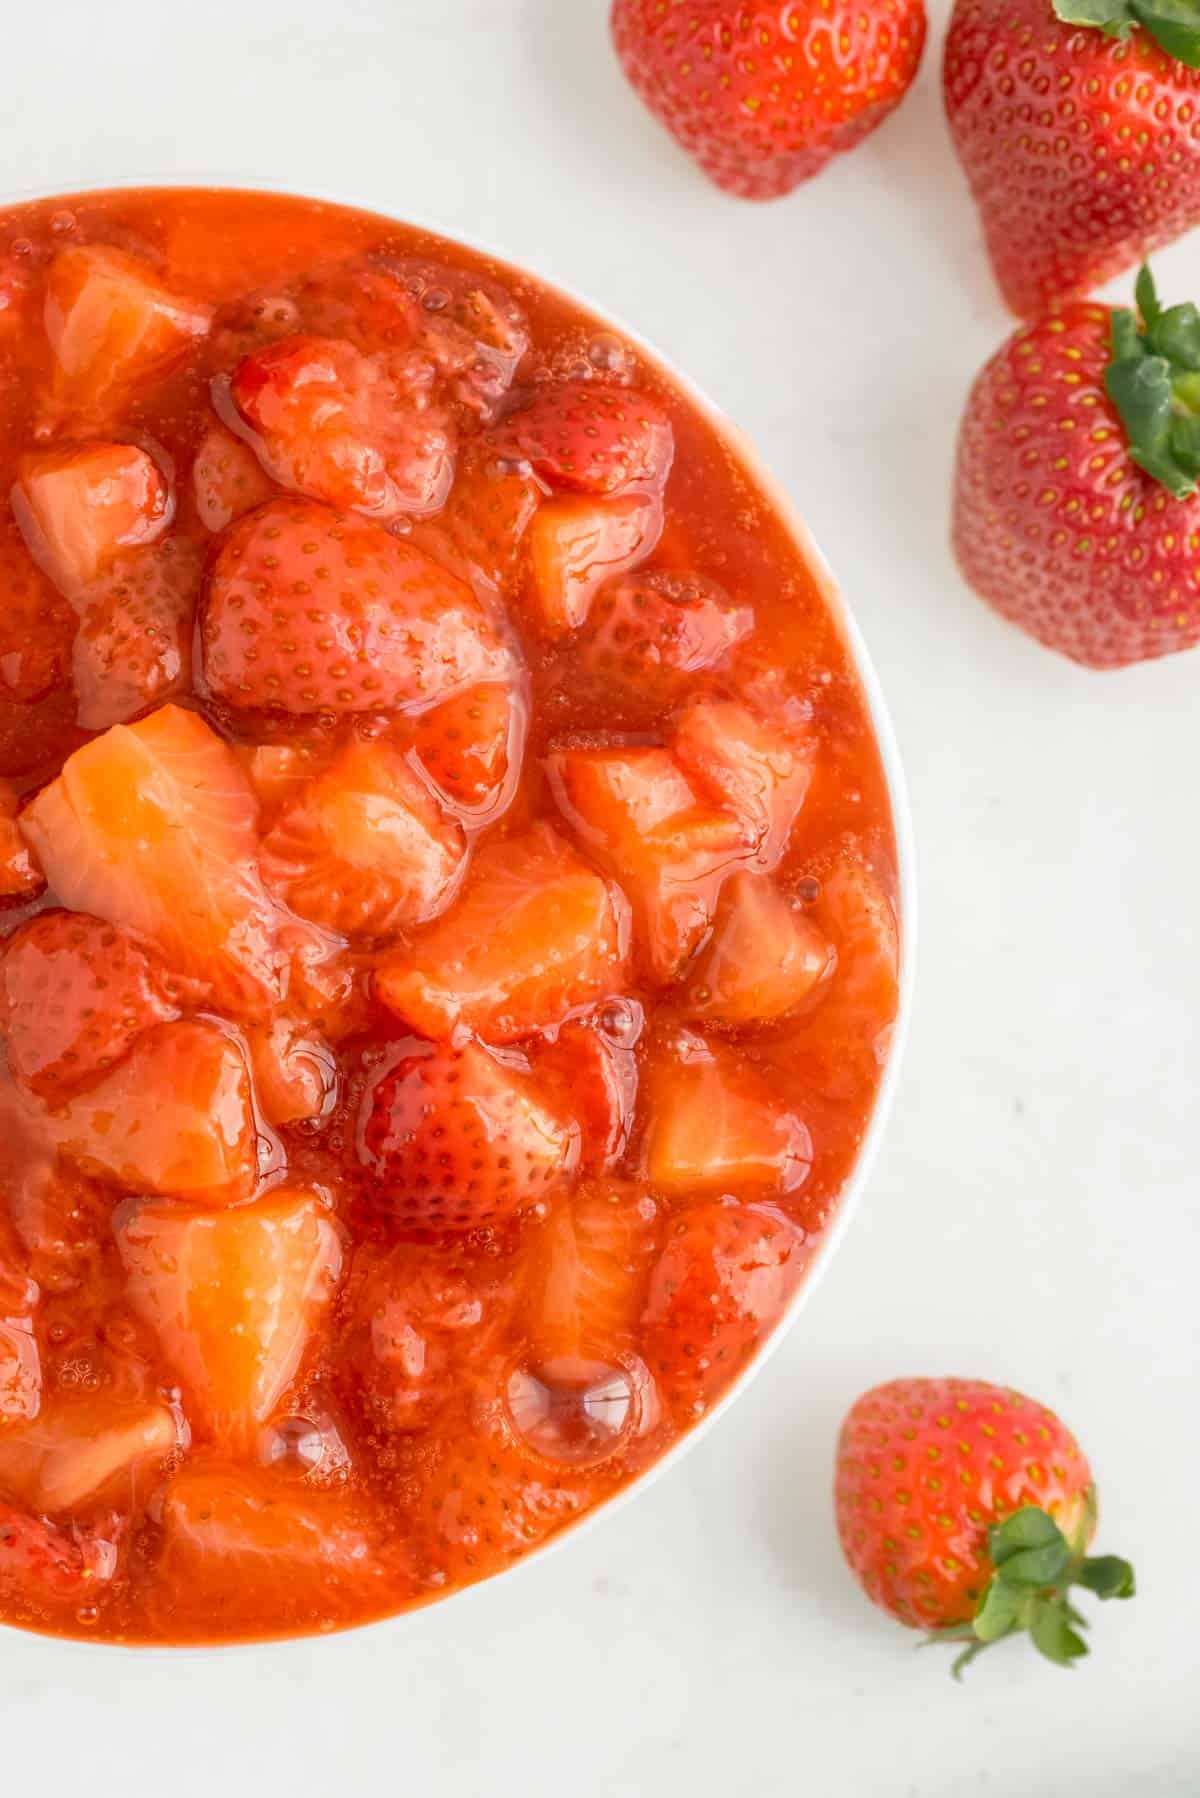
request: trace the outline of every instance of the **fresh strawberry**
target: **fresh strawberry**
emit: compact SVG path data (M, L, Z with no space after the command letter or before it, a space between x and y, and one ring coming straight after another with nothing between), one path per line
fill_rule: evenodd
M1147 270L1137 283L1142 331L1131 314L1080 301L1018 330L981 372L968 400L959 438L952 541L966 579L995 609L1043 643L1092 668L1110 668L1188 648L1200 640L1200 579L1190 545L1200 526L1196 481L1200 471L1200 319L1190 304L1161 310Z
M578 1155L578 1130L548 1109L523 1063L511 1055L501 1060L477 1043L468 1043L462 1050L413 1044L390 1059L373 1079L366 1095L360 1133L360 1155L370 1175L370 1201L405 1231L465 1232L494 1223L542 1199L572 1174Z
M6 943L0 963L0 1031L5 1039L10 1070L29 1090L54 1102L109 1071L148 1028L179 1016L163 972L129 936L104 921L86 914L50 909L27 922Z
M194 499L201 522L212 534L220 533L236 520L273 496L276 490L251 448L222 427L214 424L207 432L195 456L192 473Z
M336 715L404 707L423 709L475 683L507 673L507 660L471 590L417 548L354 516L303 500L276 500L246 516L226 534L210 574L201 635L205 676L214 693L235 707L300 714L326 712Z
M658 982L672 981L711 927L723 879L750 854L742 825L732 816L703 801L668 750L637 747L624 749L567 749L552 754L546 763L559 805L585 848L617 878L633 904L639 953L651 977Z
M645 1108L648 1118L643 1148L646 1177L654 1188L671 1195L722 1193L789 1193L806 1182L813 1162L812 1136L799 1115L773 1095L751 1065L727 1047L682 1034L676 1043L656 1057L645 1082Z
M43 1407L36 1419L0 1432L0 1488L39 1513L69 1515L105 1497L123 1497L131 1503L146 1472L158 1469L179 1445L180 1425L177 1416L164 1404L153 1399L129 1400L104 1393L61 1397Z
M857 146L901 102L917 73L927 32L923 0L870 0L866 6L831 0L821 10L810 0L746 5L739 0L614 0L611 18L615 47L627 77L649 109L719 187L741 198L763 200L779 197L819 172L833 156Z
M247 1025L245 1034L258 1106L268 1121L277 1125L323 1117L331 1107L338 1083L337 1061L327 1043L312 1027L280 1013L267 1023Z
M748 604L736 602L714 581L698 574L657 569L610 581L599 590L591 606L579 649L596 673L640 693L648 690L674 692L684 687L687 676L720 667L754 628L754 611Z
M810 997L831 971L836 957L821 931L768 876L740 871L732 876L723 890L711 938L689 975L685 1006L692 1016L743 1027L770 1022L789 1014Z
M256 1426L269 1416L295 1377L313 1329L332 1298L341 1267L341 1241L328 1210L310 1191L278 1188L251 1204L211 1211L173 1202L130 1202L119 1209L113 1222L132 1306L156 1333L165 1357L180 1379L193 1428L234 1448L247 1444Z
M383 936L428 920L447 905L467 852L461 826L445 817L432 795L398 750L386 743L355 741L345 747L299 796L286 804L262 845L261 865L266 885L302 917L347 936Z
M535 472L552 486L599 496L614 495L633 486L660 490L669 473L674 453L673 427L658 401L636 389L585 382L549 383L536 389L531 399L496 431L497 444L530 463Z
M418 391L410 391L387 359L366 357L345 340L291 335L245 357L233 373L229 394L264 469L280 485L333 506L348 507L380 522L435 513L445 502L453 478L455 440L449 421Z
M488 436L468 443L460 456L454 484L445 506L433 519L415 525L411 539L438 561L467 581L480 580L502 591L509 587L513 579L521 546L546 492L545 488L523 461L506 458Z
M45 882L39 865L20 831L18 820L20 808L17 794L9 782L0 780L0 901L32 899L44 889Z
M1134 1570L1117 1556L1086 1557L1098 1514L1089 1464L1069 1431L1051 1410L1009 1389L973 1380L917 1378L892 1381L859 1397L844 1421L837 1448L835 1498L838 1529L846 1560L869 1597L902 1624L933 1631L934 1638L967 1645L954 1663L955 1674L995 1640L1028 1630L1041 1653L1062 1666L1089 1652L1078 1630L1087 1624L1070 1602L1070 1588L1078 1584L1102 1599L1132 1597Z
M493 823L511 802L521 771L530 712L524 696L506 682L489 682L473 687L422 714L413 726L413 743L423 768L447 806L476 823Z
M121 251L101 245L71 245L59 251L48 269L45 311L46 327L54 357L52 385L45 411L47 424L103 424L131 395L166 374L196 340L207 333L211 320L210 309L170 294L147 264Z
M621 895L544 822L517 837L490 840L476 857L461 898L439 922L381 965L375 981L377 996L411 1028L435 1039L470 1030L493 1042L509 1042L561 1022L570 1012L622 989L628 934Z
M698 701L687 708L676 722L672 741L677 760L699 791L725 807L741 821L753 850L754 866L766 872L776 867L785 853L812 778L813 752L798 726L790 729L763 719L736 701Z
M644 1026L644 1010L636 1000L611 998L587 1019L565 1023L535 1056L537 1071L557 1085L581 1129L581 1167L588 1172L604 1172L616 1166L624 1157L632 1133L638 1093L639 1073L636 1047Z
M80 724L88 730L101 730L127 721L183 689L190 679L194 612L201 585L202 553L196 545L174 537L151 548L128 552L115 560L107 572L87 591L71 660Z
M64 1606L94 1603L107 1582L113 1578L117 1567L116 1540L74 1527L59 1527L0 1501L0 1596L8 1606L16 1606L18 1615L33 1621Z
M684 1420L699 1415L722 1392L783 1315L803 1276L806 1258L804 1235L773 1210L722 1199L689 1206L670 1222L666 1245L653 1271L643 1318L643 1352L669 1403Z
M95 442L64 451L23 457L10 501L31 553L66 597L75 602L122 551L156 542L171 522L173 502L161 470L145 451L130 443Z
M211 983L226 1004L238 1010L258 1004L278 985L272 941L273 910L258 873L257 803L234 754L196 714L168 705L132 726L117 726L77 751L21 815L21 831L36 853L55 895L72 909L90 912L155 943L174 970Z
M994 274L1012 310L1033 317L1068 296L1084 294L1200 223L1200 152L1192 123L1200 97L1200 26L1187 10L1113 0L1098 8L1082 0L955 0L946 42L943 75L944 100L954 142L980 213Z
M13 519L0 517L0 591L5 599L0 611L0 702L10 702L24 739L29 734L30 706L60 688L64 673L69 666L77 620L73 609L34 561Z
M659 496L634 494L602 500L575 496L553 499L541 507L529 528L528 541L533 597L540 626L551 636L565 636L585 624L595 594L607 580L631 570L652 554L662 530L663 510Z

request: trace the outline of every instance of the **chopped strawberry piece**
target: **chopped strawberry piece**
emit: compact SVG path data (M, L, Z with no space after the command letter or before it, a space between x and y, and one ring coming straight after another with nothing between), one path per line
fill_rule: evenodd
M639 1077L636 1047L645 1021L641 1005L635 1000L612 998L588 1019L563 1025L537 1056L537 1071L555 1083L562 1094L564 1106L572 1112L581 1127L581 1166L588 1172L608 1171L622 1159L629 1144L635 1115Z
M551 755L547 765L559 805L585 847L619 880L633 904L640 954L651 977L659 983L673 980L710 928L723 879L748 856L742 827L737 820L703 802L667 750L639 747L619 750L569 749Z
M166 1359L180 1379L192 1427L232 1447L248 1444L255 1428L271 1414L296 1375L313 1330L332 1297L341 1268L341 1243L330 1214L313 1193L283 1188L251 1204L212 1211L170 1202L131 1202L117 1212L114 1225L132 1308L154 1329Z
M101 245L70 245L57 253L47 273L46 326L55 359L48 415L52 422L68 417L75 422L102 423L132 391L164 375L196 339L208 333L211 309L170 294L147 265L120 251Z
M7 781L0 780L0 901L14 899L31 899L43 890L45 882L37 861L23 837L18 822L20 807L16 792Z
M488 842L477 855L461 898L445 917L407 948L382 962L375 981L378 997L413 1029L438 1039L466 1029L495 1042L508 1042L560 1022L570 1011L621 989L625 976L627 933L621 896L547 825L541 823L520 836Z
M533 590L541 625L552 636L566 635L580 627L587 619L594 596L605 582L634 568L654 551L662 529L662 506L658 497L637 494L603 500L575 497L553 499L541 507L529 528L529 551Z
M365 1410L370 1426L392 1432L423 1431L451 1409L469 1410L472 1389L487 1378L493 1359L503 1348L514 1300L511 1276L504 1267L453 1242L439 1247L402 1243L385 1250L366 1244L356 1252L345 1306L349 1320L346 1365L353 1370L352 1396Z
M216 1024L196 1019L159 1025L141 1036L116 1069L51 1115L50 1130L59 1147L80 1170L120 1186L127 1193L171 1194L179 1198L231 1203L248 1197L257 1181L257 1141L248 1068L239 1043Z
M455 443L451 425L420 390L409 389L403 375L386 357L366 357L346 340L291 335L254 352L235 369L229 391L265 471L280 485L333 506L348 507L382 523L404 516L429 516L444 504L453 480Z
M774 1098L757 1073L730 1050L687 1037L672 1052L660 1057L646 1080L648 1122L644 1146L646 1177L655 1188L671 1195L750 1192L793 1192L807 1180L813 1161L812 1138L801 1118Z
M60 688L64 672L69 665L77 621L73 609L33 559L12 519L0 519L0 639L0 702L6 701L19 723L22 741L30 736L30 706Z
M375 959L369 952L357 952L307 933L290 954L287 973L289 1002L327 1040L336 1044L367 1030L381 1015L371 993Z
M261 864L266 884L300 916L346 935L382 936L425 921L446 906L467 852L461 825L446 818L434 798L397 749L379 741L350 743L298 798L288 803L263 842Z
M226 1004L237 1010L260 1002L277 984L271 949L272 908L257 873L257 803L234 754L196 714L168 705L132 726L118 725L71 755L58 779L47 785L21 815L21 827L57 896L71 908L92 913L154 942L175 970L210 982Z
M207 432L195 456L192 478L196 508L204 528L215 534L224 530L237 519L272 497L276 490L251 448L219 425L213 425Z
M495 1223L541 1199L572 1173L578 1156L578 1130L549 1109L522 1062L511 1056L501 1060L476 1043L462 1049L417 1047L392 1059L373 1080L366 1096L360 1134L360 1157L371 1175L371 1201L404 1231L464 1232Z
M544 1362L575 1357L614 1359L634 1345L649 1278L662 1235L662 1214L654 1199L609 1181L586 1187L561 1201L535 1235L525 1287L525 1330L536 1361Z
M795 822L804 803L812 777L812 747L796 730L788 731L759 719L745 707L732 701L700 701L688 707L676 722L673 740L674 752L689 778L716 802L727 807L742 823L755 849L755 865L766 872L776 867L786 851Z
M609 581L597 593L588 613L587 627L579 647L596 673L638 691L677 691L685 685L684 676L719 668L755 627L752 606L734 601L718 583L698 574L658 569Z
M0 1432L0 1489L38 1512L68 1514L119 1490L127 1502L133 1498L139 1477L161 1465L179 1445L180 1422L167 1406L152 1399L131 1400L101 1394L61 1398L43 1408L36 1420Z
M245 1034L254 1078L255 1095L261 1111L270 1123L280 1125L324 1116L332 1105L338 1082L337 1062L330 1048L315 1030L280 1014L268 1023L247 1026Z
M155 543L170 525L174 505L161 470L145 451L130 443L96 442L59 452L24 457L12 496L13 511L32 555L67 598L78 604L82 594L107 569L122 551Z
M690 1014L741 1027L770 1022L794 1010L816 990L831 971L836 957L824 935L767 875L739 872L732 876L723 891L711 941L690 973L686 1002Z
M455 481L445 505L435 518L414 527L413 541L469 583L479 579L500 590L508 589L516 572L518 553L547 490L524 464L504 457L487 437L468 443L461 455Z
M449 381L455 398L484 418L490 418L511 385L520 363L530 346L529 326L521 308L502 285L465 270L415 259L389 260L380 263L401 286L408 302L408 318L414 339L435 364L444 380Z
M26 923L6 943L0 963L0 1031L6 1040L9 1067L22 1085L53 1102L108 1072L148 1028L179 1016L163 973L136 942L109 923L86 914L49 909Z
M775 1212L726 1200L692 1206L672 1222L667 1244L652 1275L643 1326L643 1342L649 1363L669 1399L683 1418L699 1414L722 1392L783 1315L803 1276L806 1258L804 1235Z
M326 712L336 715L392 708L424 709L478 682L506 675L509 662L472 591L418 549L353 516L302 500L276 500L250 514L227 533L212 569L202 621L204 672L212 691L233 706L298 714Z
M4 1443L6 1427L37 1417L41 1401L41 1368L38 1344L34 1332L34 1321L40 1294L38 1284L27 1271L25 1259L5 1212L0 1211L0 1446Z
M673 429L662 407L646 394L628 388L605 386L587 381L548 384L536 390L529 403L506 419L497 438L531 463L536 473L553 485L590 494L610 495L635 485L659 488L665 483L674 455Z
M812 1028L825 1091L834 1096L855 1091L864 1079L876 1076L886 1059L893 1023L899 1007L899 932L895 906L878 876L860 861L843 861L823 880L815 912L836 953L836 964Z
M197 546L174 538L149 549L130 552L118 558L86 595L73 653L73 672L80 724L91 731L126 722L184 688L190 679L194 611L201 583L202 555Z
M425 713L415 723L412 742L423 767L447 805L477 823L494 822L508 806L520 777L529 718L527 703L505 682L488 682L467 690Z
M114 1541L76 1528L64 1529L0 1502L0 1597L8 1604L17 1606L35 1620L46 1610L94 1601L105 1584L112 1579L117 1567L117 1549Z

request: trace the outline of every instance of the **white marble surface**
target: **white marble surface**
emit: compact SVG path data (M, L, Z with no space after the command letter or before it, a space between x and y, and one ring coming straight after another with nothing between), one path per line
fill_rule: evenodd
M319 1798L349 1792L604 1798L692 1792L705 1798L1074 1798L1186 1798L1200 1791L1193 1523L1198 1485L1196 1063L1200 654L1104 679L1072 669L1000 625L961 587L944 546L953 429L969 376L1006 329L942 125L936 69L943 3L919 89L873 143L788 201L763 210L727 202L703 184L651 125L621 81L607 47L603 0L47 0L5 11L0 187L33 191L104 179L208 178L321 190L504 244L514 256L593 295L653 336L743 424L797 498L849 591L883 676L907 759L922 859L923 943L915 1026L892 1129L856 1226L796 1333L719 1430L642 1499L529 1571L380 1633L220 1656L130 1658L0 1637L0 1776L6 1791L122 1798ZM973 1373L1020 1385L1061 1407L1089 1450L1103 1487L1105 1543L1136 1558L1143 1596L1102 1617L1093 1662L1067 1676L1013 1650L981 1662L964 1688L857 1595L838 1559L827 1492L835 1425L852 1396L876 1379L913 1371ZM1167 293L1200 295L1200 239L1160 259Z

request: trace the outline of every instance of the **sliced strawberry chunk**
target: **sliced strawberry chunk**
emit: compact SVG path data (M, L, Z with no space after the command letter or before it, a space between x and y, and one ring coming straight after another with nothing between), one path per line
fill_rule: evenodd
M78 722L89 731L125 722L183 689L190 680L194 611L200 588L203 557L197 545L173 539L121 556L87 592L73 652L73 677L78 700Z
M298 493L385 523L401 516L428 516L444 505L454 474L454 435L449 420L419 391L411 391L387 357L367 357L343 339L290 335L244 357L233 374L230 393L262 465L274 481Z
M581 1127L581 1166L588 1172L608 1171L622 1159L629 1144L635 1115L639 1078L636 1048L644 1023L643 1009L637 1001L615 998L608 1000L590 1019L564 1024L536 1056L537 1071L553 1082Z
M876 1078L886 1059L892 1027L899 1007L899 930L895 906L878 875L860 861L846 860L823 879L815 914L836 952L836 965L812 1027L825 1091L834 1096L846 1096L859 1089L863 1081Z
M812 780L813 747L798 734L767 723L734 701L700 701L687 708L676 722L672 747L689 778L716 802L725 805L742 823L755 848L755 865L766 872L776 867L783 856Z
M270 1123L280 1125L324 1116L331 1107L337 1086L337 1061L328 1045L312 1027L279 1014L269 1022L246 1026L246 1038L253 1072L255 1093L260 1109Z
M48 270L45 319L55 360L48 414L54 420L67 416L79 422L99 423L116 410L132 390L164 375L210 327L211 309L170 294L147 265L120 251L102 245L71 245L58 252Z
M613 580L602 586L591 605L580 649L597 673L636 690L676 691L685 685L685 676L718 668L754 629L754 611L748 604L736 602L718 583L698 574L658 569Z
M41 1513L71 1513L120 1489L126 1503L132 1498L140 1476L162 1464L179 1445L179 1421L167 1406L152 1399L125 1399L102 1393L60 1398L43 1408L36 1420L0 1432L0 1491Z
M603 500L570 497L551 500L541 507L529 528L529 554L534 596L541 625L552 636L567 635L585 623L594 597L606 581L637 566L653 552L662 530L662 506L658 497L637 494Z
M36 859L22 835L17 822L20 808L16 792L7 781L0 780L0 900L32 898L44 888L45 881Z
M723 879L748 857L743 828L736 819L701 800L667 750L641 747L617 750L569 749L551 755L547 765L558 803L584 846L617 878L633 903L640 954L651 977L660 983L673 980L709 930Z
M257 803L234 754L197 715L169 705L135 724L117 726L71 755L58 778L43 789L21 815L21 831L32 846L56 895L75 910L87 911L154 941L174 969L209 982L234 1010L259 1003L277 985L271 946L272 910L257 872Z
M542 1361L573 1357L614 1359L620 1352L634 1346L648 1281L662 1235L662 1214L658 1203L631 1187L605 1182L584 1187L560 1202L535 1234L525 1286L526 1331L535 1359Z
M463 1232L496 1223L542 1198L572 1173L578 1154L578 1132L545 1104L539 1090L518 1057L499 1058L471 1042L462 1049L416 1047L393 1058L373 1080L366 1095L360 1134L360 1157L371 1175L370 1200L404 1231Z
M673 429L660 404L645 394L629 388L603 386L588 381L549 384L537 389L529 403L506 419L498 438L531 463L536 473L553 485L592 494L610 495L632 486L662 487L670 470L674 451Z
M6 1038L9 1068L29 1090L54 1102L105 1073L118 1062L149 1027L179 1016L163 972L131 937L102 920L85 914L49 909L26 923L7 941L0 964L0 1030Z
M46 1610L56 1611L65 1606L93 1602L118 1569L116 1541L75 1528L61 1528L0 1502L0 1596L7 1605L17 1605L33 1620L39 1620Z
M229 530L213 567L202 622L204 672L212 691L235 707L299 713L328 712L335 715L390 708L424 709L478 682L507 674L509 663L471 590L415 547L351 515L301 500L276 500L256 510Z
M646 1355L669 1400L684 1417L700 1414L725 1390L784 1313L802 1278L806 1259L804 1235L775 1212L726 1200L690 1207L672 1223L667 1244L651 1278L642 1332Z
M505 458L487 437L468 443L461 456L454 484L445 506L435 518L415 527L413 541L469 583L479 579L500 590L508 589L515 575L519 551L546 491L524 463Z
M288 803L296 799L329 763L333 752L331 743L320 740L257 745L235 745L235 752L259 801L261 826L267 830Z
M414 339L435 364L458 401L487 419L506 394L530 345L529 325L519 305L501 284L470 271L412 258L380 263L400 285L408 301L408 316Z
M41 1364L34 1323L40 1288L26 1270L25 1259L4 1212L0 1212L0 1446L4 1441L6 1427L37 1417L41 1401Z
M311 1192L283 1189L247 1205L211 1211L167 1202L132 1202L119 1209L114 1224L132 1306L157 1334L164 1356L181 1382L192 1427L231 1446L248 1444L255 1428L271 1414L297 1373L312 1332L333 1294L341 1267L341 1244L330 1214Z
M436 801L397 749L384 742L355 742L346 747L298 798L287 804L263 843L261 863L266 884L300 916L346 935L382 936L429 919L447 904L467 852L462 827L444 816Z
M466 1029L495 1042L508 1042L561 1021L572 1010L620 989L625 977L627 931L620 896L547 825L541 823L518 837L490 841L477 855L461 898L447 915L409 947L382 962L375 980L378 997L415 1030L438 1039Z
M495 821L510 803L520 775L529 720L527 703L505 682L488 682L459 694L422 715L416 722L412 741L425 771L449 806L478 823Z
M71 606L32 557L13 520L2 517L0 524L0 659L0 701L10 702L24 741L29 736L29 707L59 687L69 663L77 620Z
M215 1024L197 1019L159 1025L142 1036L113 1071L51 1115L50 1128L58 1146L80 1170L120 1186L127 1193L171 1194L183 1198L233 1203L250 1195L257 1181L257 1146L248 1067L239 1043Z
M225 530L230 524L273 496L276 490L251 448L219 425L213 425L206 434L196 454L192 474L195 503L202 525L214 534Z
M75 602L122 551L150 544L161 538L171 521L174 505L161 470L145 451L130 443L96 442L59 452L24 457L12 496L13 510L31 553L66 597Z
M752 1068L728 1049L687 1037L674 1050L660 1056L646 1079L648 1122L643 1150L646 1175L652 1186L671 1195L753 1192L792 1192L803 1184L811 1171L813 1149L810 1133L798 1114L782 1105Z
M739 872L731 877L721 896L711 941L690 973L686 1002L690 1014L738 1026L772 1022L794 1010L814 992L831 971L836 957L824 935L768 876Z

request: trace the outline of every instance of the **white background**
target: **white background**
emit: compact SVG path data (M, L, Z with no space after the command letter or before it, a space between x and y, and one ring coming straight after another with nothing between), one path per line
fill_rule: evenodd
M375 1633L278 1649L138 1659L6 1635L0 1641L0 1781L6 1791L141 1798L327 1798L334 1793L603 1798L686 1792L713 1798L1189 1798L1200 1791L1193 1527L1200 1481L1197 1427L1197 935L1200 652L1111 677L1077 671L1000 624L962 587L945 548L953 433L970 376L1007 329L946 137L939 98L940 0L922 79L901 112L871 143L786 201L756 209L711 190L642 113L611 59L602 0L16 0L5 10L0 185L14 193L141 177L284 183L439 222L581 289L649 334L743 425L800 504L850 595L891 700L913 791L921 863L922 949L914 1032L892 1127L855 1227L796 1331L720 1428L636 1503L516 1577ZM862 1387L908 1372L972 1374L1012 1383L1060 1407L1089 1452L1102 1489L1104 1545L1136 1559L1142 1596L1099 1617L1093 1661L1067 1675L1008 1645L954 1687L941 1659L865 1604L839 1562L828 1492L835 1427ZM1200 298L1200 239L1159 259L1167 294Z

